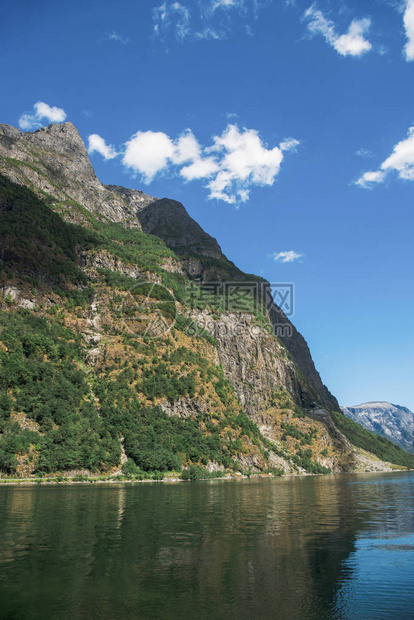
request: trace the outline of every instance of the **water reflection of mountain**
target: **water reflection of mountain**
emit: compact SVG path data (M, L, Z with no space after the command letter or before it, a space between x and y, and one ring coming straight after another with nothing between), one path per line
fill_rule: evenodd
M413 530L413 513L406 510L410 495L406 476L396 483L369 484L370 477L350 476L166 485L30 488L5 488L0 490L0 593L3 604L0 618L156 618L185 620L196 618L308 618L346 618L346 603L338 594L345 583L359 579L352 564L346 560L355 552L358 538Z

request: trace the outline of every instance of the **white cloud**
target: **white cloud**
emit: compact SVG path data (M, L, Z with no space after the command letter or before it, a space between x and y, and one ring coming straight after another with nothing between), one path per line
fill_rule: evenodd
M372 49L372 45L364 36L370 28L371 22L369 18L365 18L360 20L353 20L347 33L342 35L337 38L334 44L334 48L342 55L360 56Z
M224 8L233 7L237 4L235 0L214 0L212 4L212 9L214 10L220 7Z
M356 182L356 184L366 188L371 188L373 184L380 183L384 181L386 176L385 172L381 171L368 171L363 174Z
M414 181L414 126L409 128L407 138L399 142L395 145L391 154L381 165L377 171L369 171L364 173L356 182L357 185L366 188L371 188L375 184L384 182L388 174L394 171L400 179Z
M130 39L126 37L124 37L115 31L112 32L112 33L108 35L108 40L121 43L124 45L127 45L125 44L129 43Z
M291 150L295 150L299 145L301 143L297 140L292 138L289 138L279 144L279 147L283 152Z
M272 149L268 149L261 140L256 130L243 129L241 132L237 126L230 124L222 134L213 138L214 145L205 151L216 154L219 159L219 170L217 174L207 185L210 190L210 198L220 199L230 203L244 202L248 199L250 187L254 185L272 185L279 171L284 152L297 146L299 142L293 139L286 140Z
M173 158L174 163L179 164L184 163L189 161L193 161L197 160L200 156L201 152L201 147L191 130L188 130L180 136L176 142Z
M370 158L374 157L375 154L370 150L365 148L360 148L355 154L360 157L365 158Z
M414 0L405 0L405 10L403 19L407 40L407 42L404 49L405 55L407 61L414 61Z
M206 27L202 29L193 33L194 40L218 40L227 38L227 34L225 30L217 30L210 27Z
M365 37L371 25L370 19L366 18L353 20L346 34L340 35L337 34L336 27L334 23L326 18L320 10L316 9L315 5L313 5L305 11L303 18L309 20L307 26L309 31L313 34L322 34L326 40L340 55L345 56L349 55L359 57L366 53L372 49L372 45Z
M48 121L56 123L64 122L66 118L66 114L64 110L60 108L52 106L52 107L47 104L43 102L37 102L34 107L37 117L41 119L46 118Z
M212 161L201 158L202 148L189 128L174 141L166 133L149 131L143 132L138 132L127 142L123 160L125 166L142 175L145 183L150 183L158 173L165 171L170 166L180 166L184 164L189 164L181 168L180 174L187 180L209 176L212 172Z
M288 251L284 251L277 253L273 253L272 256L273 258L276 262L289 263L293 262L302 258L306 255L303 254L292 250Z
M234 28L238 28L250 36L252 35L252 23L257 16L258 10L270 2L270 0L200 0L196 1L184 0L187 4L171 0L164 0L164 2L153 9L153 25L155 36L165 42L168 37L172 36L181 41L188 40L192 41L225 39L229 37ZM236 14L240 19L234 20Z
M123 158L123 163L126 167L131 169L136 173L140 173L143 177L145 183L150 183L156 175L167 167L168 161L173 158L175 151L174 145L171 139L165 133L148 131L144 132L138 131L126 144L126 149Z
M88 138L88 153L91 154L96 151L102 155L106 160L115 158L118 154L115 148L111 145L107 145L105 141L102 137L97 134L91 134Z
M180 170L180 175L188 181L205 178L208 178L220 170L219 165L213 157L207 157L205 158L198 158L189 165L184 167Z
M30 113L23 113L19 120L19 125L22 130L29 130L43 126L41 120L45 119L50 123L57 123L64 122L66 118L66 114L63 109L49 105L40 101L34 105L34 111Z
M174 32L175 37L180 40L184 40L188 35L190 31L189 22L190 24L190 12L188 8L176 1L172 2L165 1L161 6L153 8L153 14L154 30L155 34L160 36L170 30Z
M160 173L167 173L179 174L185 181L206 180L210 198L236 204L247 201L252 186L273 186L286 152L295 149L299 144L298 140L290 138L281 142L279 146L269 148L261 139L257 131L252 129L239 129L237 125L228 124L225 130L219 135L213 137L211 146L203 148L189 128L175 139L162 132L138 131L124 146L122 163L129 170L142 176L143 182L148 184ZM95 134L89 138L89 152L98 151L107 159L115 157L117 153L113 146L108 146L100 136Z

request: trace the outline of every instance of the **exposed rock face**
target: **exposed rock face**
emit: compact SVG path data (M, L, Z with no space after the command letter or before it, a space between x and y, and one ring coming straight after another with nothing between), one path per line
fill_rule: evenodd
M305 409L310 417L323 423L335 443L341 448L350 449L351 445L335 426L327 410L316 404L315 395L310 391L303 378L299 376L294 362L288 356L286 350L271 333L255 323L251 314L226 314L217 319L213 318L207 311L193 313L196 322L214 336L218 343L217 351L226 376L232 385L245 411L259 426L269 424L269 418L265 411L272 406L274 395L282 386L299 406ZM315 369L316 376L319 380L321 392L316 394L317 400L329 402L329 395L333 404L337 401L326 389L327 395Z
M202 229L190 216L182 204L174 200L164 198L149 204L139 211L138 217L144 231L157 236L161 238L169 248L179 255L182 263L191 277L198 280L208 281L235 280L242 280L245 276L223 253L217 241Z
M112 192L117 192L130 206L135 213L137 213L149 204L151 204L159 199L151 196L150 196L139 190L125 188L121 186L117 185L104 185L108 190Z
M247 280L251 277L241 272L226 258L216 240L205 232L201 228L188 214L182 204L176 201L164 198L148 204L138 212L138 216L144 231L162 238L166 245L179 254L182 262L192 277L202 280ZM339 405L336 399L323 384L312 359L307 343L278 306L272 304L270 311L270 317L273 324L275 333L289 352L294 362L309 382L310 386L315 392L303 391L300 398L302 406L310 407L315 406L315 400L328 409L339 410ZM215 259L223 264L215 264L207 259Z
M408 408L386 402L369 402L363 404L351 407L342 407L342 412L348 417L361 425L367 429L390 440L399 445L405 450L414 454L414 415Z
M205 232L201 228L189 215L181 203L165 198L148 204L139 211L138 216L144 231L162 238L166 245L179 254L182 262L191 276L196 279L205 280L213 279L220 280L245 280L251 278L246 274L242 273L226 258L216 240ZM314 365L307 343L277 305L271 304L270 315L275 333L289 352L295 364L307 379L314 392L303 392L300 398L303 406L310 407L314 406L315 400L328 409L339 410L339 404L323 383ZM221 261L222 265L215 264L207 259L214 259Z
M352 449L352 446L348 440L337 428L333 422L329 412L322 408L316 407L318 408L308 409L308 415L314 420L322 422L327 429L330 435L334 441L336 445L348 449Z
M312 389L301 395L304 408L313 408L315 401L319 402L322 406L330 410L339 410L339 405L337 399L330 393L328 389L322 382L319 374L316 369L308 346L306 341L279 307L272 303L269 314L276 335L289 352L294 363L308 381Z
M127 276L137 279L145 278L146 273L133 266L125 264L117 258L112 256L104 251L97 252L85 251L80 251L78 255L78 263L81 268L85 269L106 269L112 271L117 271Z
M166 198L159 199L151 197L137 190L126 189L120 186L111 185L106 187L119 193L136 213L143 229L146 233L155 235L162 239L169 248L179 255L182 263L191 277L200 280L220 280L229 279L240 280L246 276L225 256L216 240L202 229L188 213L185 208L180 202Z
M220 259L223 255L221 249L216 240L206 233L190 216L182 204L177 201L166 198L158 199L145 194L138 190L127 189L121 186L107 185L107 188L120 194L137 214L144 232L158 236L165 242L167 246L181 254L199 254Z
M298 404L301 404L301 388L296 376L295 366L292 361L288 359L285 349L266 330L255 324L251 315L247 314L224 314L219 319L215 319L206 312L195 312L194 317L198 323L213 335L217 341L219 357L226 376L232 384L239 399L244 409L249 416L258 420L259 413L269 406L272 394L280 386L284 386Z
M164 412L171 417L175 415L185 419L192 418L205 411L206 408L204 403L196 399L192 399L188 397L182 397L175 401L166 400L165 402L160 403L160 406Z
M23 185L27 185L36 191L46 192L60 202L71 198L91 211L100 213L112 221L117 222L127 221L134 226L140 227L134 211L118 193L110 190L98 180L89 159L86 148L78 131L71 122L60 124L53 124L46 128L42 128L33 133L29 132L21 132L16 128L0 124L0 171L14 182Z
M205 232L188 214L186 210L182 204L174 200L163 198L149 204L139 211L138 216L144 231L151 234L154 234L162 239L168 247L172 248L180 254L193 254L216 258L222 258L223 256L221 249L216 240Z

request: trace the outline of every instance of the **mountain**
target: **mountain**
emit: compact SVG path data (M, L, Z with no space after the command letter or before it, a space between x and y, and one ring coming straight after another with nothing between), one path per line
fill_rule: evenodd
M2 159L0 167L13 182L29 186L39 194L51 196L64 204L68 199L72 199L93 213L97 213L98 217L103 215L113 222L132 222L134 226L139 226L134 212L120 196L100 183L96 176L87 154L86 148L75 126L69 122L62 124L53 124L48 128L42 128L33 133L29 132L22 133L16 128L5 125L0 126L1 153Z
M165 198L160 200L155 199L136 211L143 231L158 237L179 256L181 263L190 277L197 280L213 282L240 282L240 286L248 284L261 289L270 296L265 299L274 333L278 334L279 339L289 352L296 366L306 379L307 388L301 385L301 405L315 406L315 401L329 409L339 409L338 402L322 382L313 362L307 343L278 306L272 302L268 283L254 275L242 273L223 253L216 240L207 233L191 218L182 204L174 200ZM135 197L139 192L113 186L107 186L120 193L132 208L137 204Z
M84 472L114 475L121 472L146 477L194 466L210 471L320 473L336 471L389 469L391 464L414 467L414 459L392 444L363 429L340 413L337 401L320 379L306 342L280 308L273 302L268 282L241 271L223 254L218 243L191 218L183 205L173 199L152 197L138 190L103 184L96 177L80 134L70 122L28 132L0 124L0 471L7 475L51 475L59 471L71 476Z
M408 408L387 402L368 402L352 407L341 407L342 412L349 418L360 424L365 428L392 441L400 446L408 452L414 453L414 415Z

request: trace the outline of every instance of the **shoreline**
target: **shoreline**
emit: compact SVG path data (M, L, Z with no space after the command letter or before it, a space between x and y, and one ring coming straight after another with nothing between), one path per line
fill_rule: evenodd
M151 479L135 480L137 479L101 479L92 477L85 480L75 480L70 478L59 480L55 478L48 479L46 478L0 478L0 487L11 486L62 486L69 485L124 484L157 483L181 483L196 482L193 480L185 480L178 477L170 477L159 480ZM294 473L290 473L282 475L262 474L253 474L249 476L243 474L235 475L226 475L222 477L212 478L202 478L195 481L231 481L255 479L276 479L337 476L357 474L383 474L407 472L414 471L411 469L404 468L402 469L394 469L386 471L361 471L341 472L326 474Z

